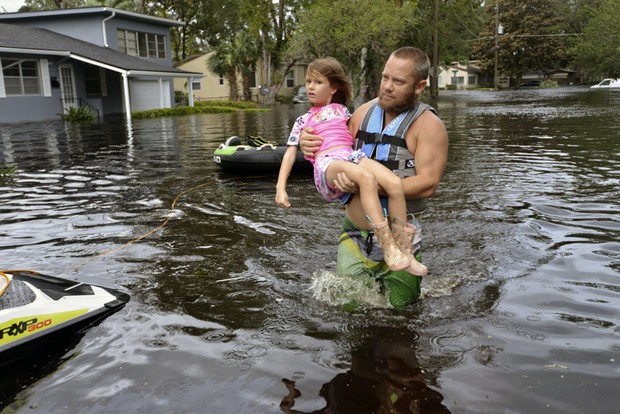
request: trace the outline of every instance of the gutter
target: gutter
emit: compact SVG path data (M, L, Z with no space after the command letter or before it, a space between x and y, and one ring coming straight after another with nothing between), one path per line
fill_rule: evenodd
M60 56L70 56L71 53L67 51L53 51L41 49L14 48L10 47L0 47L0 52L10 53L23 54L40 54Z
M109 46L107 41L106 26L106 22L111 19L115 17L116 13L116 11L112 11L110 16L107 17L102 20L102 27L103 41L104 47L108 48ZM107 11L107 8L104 8L104 11Z
M200 73L184 72L175 72L155 71L133 70L128 70L127 73L130 76L150 76L173 77L179 77L179 78L183 77L188 78L193 77L200 78L206 76L206 75Z

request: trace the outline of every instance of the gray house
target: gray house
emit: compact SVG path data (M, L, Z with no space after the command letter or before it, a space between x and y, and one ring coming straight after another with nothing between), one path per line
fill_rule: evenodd
M71 107L84 106L91 108L100 117L122 113L130 120L132 111L174 107L173 78L184 78L191 81L204 75L174 68L172 64L169 28L184 24L177 21L104 7L77 8L48 11L0 14L0 62L2 69L0 76L0 123L27 121L38 121L57 118L59 114Z

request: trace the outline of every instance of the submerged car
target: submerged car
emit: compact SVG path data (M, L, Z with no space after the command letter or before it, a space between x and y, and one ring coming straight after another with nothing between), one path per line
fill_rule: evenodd
M620 88L620 79L606 78L597 84L590 87L593 88Z
M293 103L304 103L308 102L308 100L307 91L305 86L301 86L298 91L296 95L294 95L292 99Z

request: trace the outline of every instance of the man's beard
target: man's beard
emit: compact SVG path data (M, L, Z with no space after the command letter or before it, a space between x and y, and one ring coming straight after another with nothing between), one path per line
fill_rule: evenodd
M404 112L412 108L418 100L418 96L415 95L415 91L412 91L408 94L399 99L397 99L387 102L382 99L383 94L380 90L379 97L379 105L385 112L390 113L396 113L396 114Z

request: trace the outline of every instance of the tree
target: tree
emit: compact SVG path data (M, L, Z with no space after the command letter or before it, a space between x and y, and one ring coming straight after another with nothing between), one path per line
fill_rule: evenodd
M617 0L601 0L599 9L589 8L589 13L593 16L584 27L583 34L577 41L575 46L571 51L576 62L594 75L618 78L620 75L620 22L617 17L620 16L620 2Z
M239 96L236 68L232 47L232 45L228 43L223 43L215 51L207 60L207 65L211 71L221 76L224 76L228 82L229 90L229 100L238 100Z
M296 32L298 25L298 16L301 10L307 9L314 0L242 0L241 7L242 18L250 35L259 38L261 43L261 60L267 84L271 86L284 80L286 74L290 68L290 62L283 62L284 55L292 34ZM268 99L272 99L280 88L276 87L271 89Z
M238 76L241 76L242 84L243 99L249 101L252 99L251 88L251 77L254 73L256 62L260 53L259 42L250 36L245 32L238 32L232 42L221 43L216 49L215 53L210 56L207 63L211 71L225 77L229 84L229 98L232 100L239 100L239 89Z
M254 76L256 63L260 55L260 47L258 39L252 37L246 32L239 32L235 37L233 43L233 51L234 61L237 72L241 75L243 99L249 102L252 98L251 89L251 76Z
M19 10L20 12L49 10L86 7L102 6L111 7L119 9L139 12L143 12L144 8L144 4L143 1L126 0L25 0L24 5Z
M495 2L487 6L488 18L478 40L474 43L473 54L478 58L480 67L484 70L493 70L495 63L495 42L497 39L497 66L498 72L509 76L520 85L523 74L529 71L545 71L564 66L566 62L566 50L560 26L560 20L556 12L557 0L501 0L499 7L499 22L503 28L504 33L496 39Z
M287 52L288 61L301 60L308 61L318 57L331 56L339 60L350 74L353 82L355 95L359 98L363 87L369 84L369 80L374 76L369 73L380 71L385 60L398 44L403 34L414 22L415 2L409 2L365 0L317 0L312 6L300 14L300 26Z
M415 12L416 20L424 23L412 27L401 40L400 45L414 45L426 51L431 58L433 69L438 68L442 64L448 64L454 61L468 61L472 55L472 45L482 27L484 16L484 11L479 0L435 0L419 2ZM431 96L435 98L438 94L438 73L431 72Z

